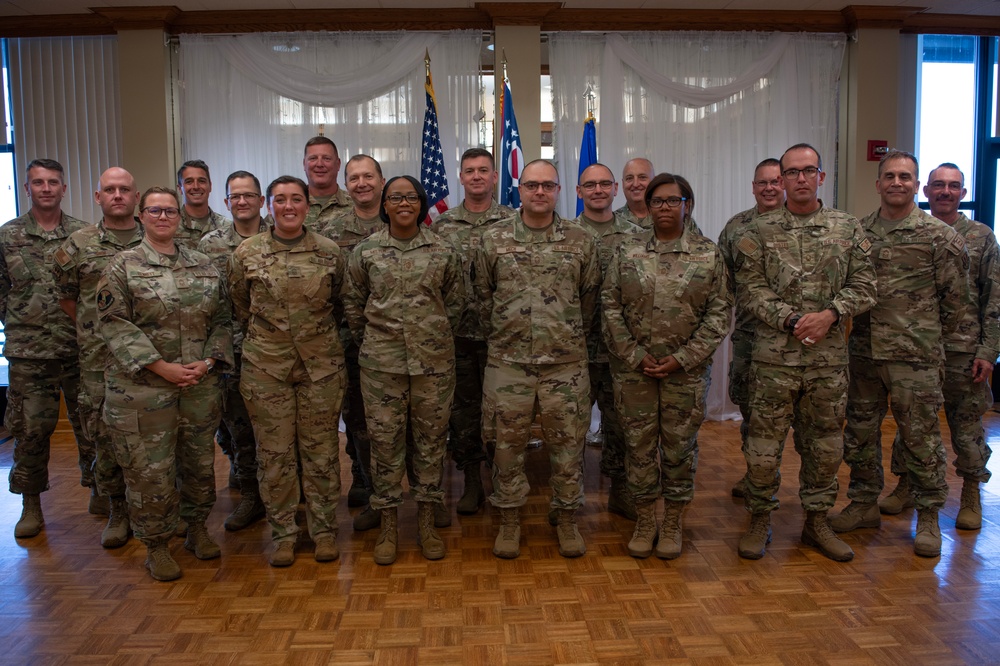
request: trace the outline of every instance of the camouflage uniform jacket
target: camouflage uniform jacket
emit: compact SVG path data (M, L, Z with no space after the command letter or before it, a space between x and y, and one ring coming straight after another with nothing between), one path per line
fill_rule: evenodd
M760 214L756 206L731 217L720 234L718 243L726 268L728 286L731 294L735 297L735 322L734 329L752 336L756 330L757 320L738 297L738 291L736 287L736 277L738 264L742 263L742 256L736 249L736 244L744 234L750 222Z
M143 228L137 219L132 236L127 244L122 244L116 234L107 231L103 218L99 223L74 232L54 255L54 277L58 290L58 298L74 301L77 305L76 312L76 331L79 348L81 371L103 372L107 364L107 348L103 337L99 332L97 305L98 284L105 268L118 252L138 246L144 236Z
M471 267L475 248L479 245L481 231L486 226L515 214L514 209L493 201L488 210L482 213L471 213L465 207L463 203L444 212L435 219L431 227L434 232L447 239L461 251L463 259L463 277L465 284L466 304L455 336L484 342L486 337L480 317L471 281Z
M310 205L304 225L307 229L318 230L323 229L335 218L354 210L354 205L344 188L338 187L337 191L324 204L310 194L309 199Z
M487 331L489 357L510 363L551 364L587 361L586 337L594 325L601 278L596 235L575 222L563 219L553 212L554 222L540 235L526 226L519 213L485 228L474 259L472 280Z
M744 256L737 268L737 297L758 320L754 342L753 360L776 365L811 367L847 365L845 334L847 319L871 309L876 297L875 274L869 256L870 243L856 218L842 211L823 207L804 220L783 207L753 219L735 248ZM827 308L835 310L840 317L823 339L807 347L785 328L785 320L794 313L805 314L820 311Z
M211 358L232 367L233 361L230 304L224 282L206 255L179 246L175 261L168 260L144 241L134 248L120 252L108 264L99 283L97 301L100 331L110 351L106 373L127 376L140 383L161 380L145 367L161 359L169 363L185 364Z
M622 241L630 236L642 232L643 228L630 222L624 218L615 213L611 223L604 225L596 224L582 213L576 218L576 222L593 231L598 238L598 252L601 275L602 280L606 278L608 269L615 251ZM588 358L591 363L609 363L608 349L603 339L601 322L598 322L588 336ZM598 317L603 318L602 309L598 308Z
M51 231L46 231L39 226L30 211L0 227L0 322L4 323L6 339L4 353L7 357L32 359L74 358L79 354L74 323L59 305L57 287L53 276L54 255L72 233L91 225L63 213L60 223Z
M969 282L969 297L961 320L955 332L944 339L945 352L974 353L977 358L995 363L1000 352L1000 250L993 232L984 224L971 220L961 213L952 228L964 237L970 259Z
M296 245L288 246L274 239L273 232L265 232L244 241L233 254L229 264L228 277L236 318L245 332L243 343L243 361L252 363L278 380L285 380L300 358L312 381L317 381L344 369L344 354L334 313L339 304L344 276L346 256L333 241L307 230L305 235Z
M658 359L672 355L686 372L708 361L728 332L731 304L722 257L716 245L705 237L685 231L679 240L658 242L652 230L625 238L617 248L607 273L601 293L604 338L611 352L631 368L637 368L648 353Z
M353 206L348 209L338 208L336 215L326 218L324 222L314 229L316 233L336 242L345 254L349 254L357 244L388 225L378 216L372 219L363 219L358 216L356 210Z
M181 220L174 238L175 244L185 247L190 250L195 250L200 240L207 234L218 229L224 229L232 225L232 221L222 215L211 210L206 218L198 220L190 217L182 205L181 210Z
M197 250L210 258L222 277L227 276L229 259L235 250L246 238L240 235L236 229L235 224L231 224L227 228L217 229L206 234L198 243ZM234 316L233 321L233 345L235 354L242 354L243 328ZM268 231L269 227L268 221L262 218L257 233L264 233Z
M876 360L944 363L943 339L955 332L963 316L968 299L968 279L969 257L962 234L914 205L912 212L886 234L879 221L880 208L861 221L871 245L871 256L877 275L877 302L867 314L856 318L850 336L850 354Z
M421 224L415 237L407 241L396 240L386 227L359 244L348 260L344 307L351 330L360 346L359 365L397 374L416 375L441 374L453 371L455 363L454 330L458 325L465 302L465 286L461 273L461 256L451 243Z
M638 218L626 205L614 211L615 215L623 217L628 221L644 229L652 229L653 225L653 219L652 214L648 214L645 218ZM689 216L684 219L684 227L686 232L703 235L697 223L692 217Z

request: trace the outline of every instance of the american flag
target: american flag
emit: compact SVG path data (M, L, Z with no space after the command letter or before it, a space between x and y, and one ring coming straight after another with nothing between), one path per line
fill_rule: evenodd
M425 223L430 224L432 219L449 208L447 201L449 190L447 175L440 138L438 119L432 81L428 65L425 84L426 100L426 109L424 118L420 181L428 195L429 213Z

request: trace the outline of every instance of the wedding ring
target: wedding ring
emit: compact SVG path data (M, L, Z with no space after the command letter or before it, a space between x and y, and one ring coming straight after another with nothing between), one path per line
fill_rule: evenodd
M804 344L810 345L815 343L816 341L811 338L811 337L807 337L803 339Z

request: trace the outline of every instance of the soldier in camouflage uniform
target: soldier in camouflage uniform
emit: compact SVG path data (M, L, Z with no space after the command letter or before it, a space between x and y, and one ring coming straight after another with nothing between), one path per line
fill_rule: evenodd
M636 519L635 507L629 492L625 467L625 438L620 421L616 412L608 350L598 325L587 338L592 404L595 400L601 413L602 445L601 472L610 478L611 484L608 495L608 511L632 520ZM589 166L580 174L577 195L583 202L583 211L576 219L577 223L593 231L599 239L598 250L602 281L606 274L617 246L630 236L643 231L641 227L612 212L612 205L618 186L610 169L602 164L596 163Z
M361 384L370 438L374 489L370 505L381 514L381 531L374 547L374 562L388 565L396 560L398 507L402 504L402 479L406 466L407 430L412 431L413 447L411 492L418 503L418 542L426 559L444 558L445 544L434 528L434 505L444 504L444 492L440 484L446 449L447 431L455 385L455 356L453 336L465 305L465 284L462 275L462 258L451 243L424 226L429 204L424 188L411 175L391 178L383 190L380 215L388 226L360 243L350 255L344 305L349 325L360 346Z
M739 301L757 318L751 369L750 423L744 451L748 467L745 502L752 515L749 530L739 541L739 556L753 560L761 558L771 537L770 514L776 508L783 448L790 424L797 431L794 445L801 457L799 497L807 516L801 540L834 561L852 560L854 552L832 532L826 514L837 498L837 472L843 452L842 434L847 386L846 320L869 309L875 301L875 274L868 256L870 244L855 217L822 205L816 194L825 177L820 156L810 145L798 144L785 151L781 161L787 205L752 220L735 247L740 254L736 278Z
M229 457L241 492L240 502L224 522L225 529L236 532L265 517L265 509L259 493L257 474L256 445L251 421L240 389L243 329L234 319L233 328L234 365L222 377L224 394L221 432L225 431L230 443ZM198 242L198 251L208 256L222 275L226 275L229 260L236 248L246 239L268 230L268 224L262 219L261 211L264 201L259 179L248 171L237 171L229 175L226 182L227 206L233 216L233 224L210 232Z
M205 522L215 501L213 435L220 419L222 398L220 376L212 371L216 365L229 367L233 364L230 306L224 282L207 256L176 244L173 239L180 221L179 201L174 190L154 187L144 193L139 206L145 237L139 246L116 255L106 268L98 286L97 304L100 332L109 348L103 416L124 475L131 524L137 538L147 547L146 565L155 580L174 580L182 573L170 554L168 542L175 533L179 515L189 524L184 546L199 559L219 558L220 550L207 533Z
M713 354L728 332L731 304L722 257L714 242L684 229L685 202L675 175L661 174L651 181L645 195L654 220L653 229L625 237L616 248L602 288L603 332L611 357L618 413L627 443L628 489L634 499L637 516L634 534L627 547L631 556L643 558L651 555L657 534L655 502L662 494L665 510L655 552L659 558L674 559L682 552L682 511L693 497L698 450L697 434L704 417Z
M28 212L0 227L0 321L4 325L6 338L4 353L9 362L8 403L4 423L14 438L13 464L9 476L10 492L22 495L23 512L15 528L15 538L35 537L44 525L39 495L49 487L47 467L50 447L50 437L58 422L61 390L78 445L82 485L92 488L92 498L96 495L93 476L94 448L81 426L78 410L79 377L78 346L73 322L58 305L57 289L53 276L54 254L71 234L89 225L62 212L60 205L66 190L63 167L55 160L37 159L28 164L25 187L32 205ZM92 510L99 511L92 499Z
M101 535L101 545L106 548L117 548L127 544L129 529L124 476L115 456L110 436L102 418L108 350L98 328L97 296L98 284L104 269L118 252L137 246L143 238L143 229L134 215L139 196L133 176L122 168L112 167L102 174L95 197L104 215L99 223L74 232L55 255L54 278L57 285L60 306L75 321L81 372L79 403L81 422L89 440L94 443L96 456L94 467L95 484L101 495L110 500L109 519Z
M306 220L306 226L311 229L323 229L332 219L349 211L353 204L348 194L338 186L336 179L341 163L337 147L332 140L323 136L315 136L305 143L303 164L309 191L309 210Z
M338 559L336 510L340 493L340 472L338 423L346 382L343 353L334 312L339 305L346 259L336 243L303 227L308 208L308 187L298 178L283 175L269 185L266 196L274 225L270 232L256 235L239 245L230 261L228 275L236 317L244 331L241 389L256 434L259 490L266 507L273 543L268 562L273 566L290 566L295 560L295 543L299 530L295 518L300 496L305 496L307 529L315 545L314 558L318 563Z
M467 302L455 337L456 389L449 427L449 447L457 467L464 474L464 492L456 505L457 513L465 515L474 515L485 502L480 465L487 460L481 429L483 382L487 360L486 337L471 286L471 266L474 250L478 245L481 231L496 222L514 214L514 210L495 201L493 196L498 177L492 153L480 148L465 150L460 163L460 179L466 196L462 203L437 217L431 227L435 232L451 241L462 252Z
M781 207L784 202L784 192L779 159L769 158L759 163L755 169L752 190L756 203L754 207L733 216L726 224L719 238L718 245L725 263L729 290L734 296L737 292L735 283L737 266L737 260L742 257L735 247L751 221L760 215ZM741 301L737 300L735 304L735 324L731 334L732 354L728 376L728 391L730 399L739 407L743 419L740 427L741 439L745 446L749 423L749 378L756 318L749 312ZM733 497L744 498L744 476L733 487L731 493Z
M962 234L919 209L913 200L919 185L917 159L910 154L894 150L881 159L876 186L882 205L861 222L872 246L872 255L877 275L878 301L871 311L854 322L850 337L850 384L844 440L844 459L852 469L848 497L852 503L831 523L838 532L881 525L877 499L883 487L881 424L890 404L900 435L898 450L919 515L913 549L918 556L937 557L942 546L937 516L947 497L946 458L940 434L938 412L942 403L943 341L954 335L967 310L969 257Z
M575 222L563 219L554 211L559 189L557 170L547 161L537 160L524 166L519 184L523 206L518 214L485 228L473 264L473 282L487 332L489 358L484 381L483 410L484 441L496 441L491 503L500 509L502 523L492 552L500 558L516 558L519 554L520 528L519 513L529 491L525 469L525 450L537 404L540 409L544 439L550 451L552 499L551 506L559 511L557 531L560 553L565 557L581 556L587 549L575 523L575 512L583 503L583 452L590 411L586 339L594 324L601 275L595 235Z
M357 531L366 531L380 526L380 514L369 505L372 486L370 470L371 458L371 446L367 428L360 381L359 348L345 320L340 322L340 337L344 350L347 375L347 388L343 403L343 417L346 428L347 443L346 450L352 462L352 485L348 494L348 507L365 507L353 519L353 528ZM333 215L315 227L317 233L336 242L345 254L350 254L358 243L384 227L379 212L382 191L385 183L380 164L369 155L359 154L351 157L345 165L345 184L353 205L349 208L332 207L326 210ZM311 211L318 210L316 206L311 206Z
M645 203L645 193L648 185L655 175L653 164L646 158L638 157L630 160L625 164L622 174L622 187L626 200L626 204L614 212L616 216L625 218L629 222L645 229L652 229L652 221Z
M202 237L214 230L228 228L232 222L222 215L211 210L209 206L209 198L212 188L208 166L203 160L190 160L181 165L177 175L179 189L184 199L182 210L182 219L177 231L175 242L189 249L195 249Z

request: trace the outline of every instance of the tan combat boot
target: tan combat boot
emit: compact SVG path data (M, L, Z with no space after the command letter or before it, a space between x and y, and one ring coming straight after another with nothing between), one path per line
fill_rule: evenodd
M452 522L450 511L444 502L440 503L432 503L433 513L433 526L437 528L445 528L451 526Z
M317 562L328 562L337 560L339 557L339 551L335 535L327 534L319 537L315 540L314 559Z
M224 528L228 531L240 531L266 516L266 511L259 493L258 483L256 479L241 482L241 496L240 501L234 510L224 521Z
M147 546L147 556L145 564L152 578L158 581L170 581L175 580L181 577L181 570L179 566L172 557L169 550L168 544L162 543L157 545Z
M586 545L577 527L575 519L575 510L569 509L559 509L558 523L556 528L559 545L559 552L563 557L572 558L581 556L586 553Z
M624 479L617 479L612 478L608 498L608 511L633 521L637 520L637 514L633 499L627 488L627 481Z
M765 554L767 544L771 543L772 532L770 522L770 512L751 513L751 521L748 530L739 541L738 552L739 556L746 559L761 559Z
M809 511L807 515L801 536L801 540L807 545L817 548L826 557L835 561L844 562L852 560L854 556L853 550L834 533L829 524L826 511Z
M442 559L446 554L445 544L437 532L434 525L434 514L435 504L428 502L420 502L418 506L418 543L421 547L423 556L429 560L435 560Z
M23 508L21 516L15 526L14 534L16 538L30 538L38 535L43 527L44 521L40 501L40 495L36 494L22 494L22 500Z
M907 509L914 507L914 499L909 487L907 476L901 476L894 490L887 496L879 501L879 509L882 514L891 515L896 515Z
M627 546L628 551L631 556L637 558L646 558L651 555L657 535L657 530L655 510L655 501L636 506L637 518L633 535Z
M374 561L380 565L390 565L396 560L398 535L397 528L397 506L380 510L381 518L381 530L374 548Z
M962 488L960 510L956 519L956 528L964 530L976 530L981 529L982 523L982 509L979 482L969 479L964 479Z
M914 551L916 555L924 557L940 557L942 541L938 521L938 509L918 509L918 518L914 546Z
M483 488L481 476L481 463L477 462L466 467L464 471L464 491L456 506L457 513L461 515L474 515L485 502L485 494Z
M500 509L501 524L494 544L493 553L497 558L512 559L519 556L519 545L521 532L519 518L519 507Z
M294 563L295 557L295 542L292 540L286 540L273 543L269 557L269 564L273 567L285 567L290 566Z
M655 549L655 555L661 559L674 559L680 556L682 549L682 516L685 505L683 502L665 501L664 505L665 511L662 523L659 532L659 540Z
M735 483L731 489L731 496L734 498L744 498L746 494L746 478L745 476Z
M834 532L842 533L861 528L879 528L881 523L879 508L876 503L864 503L853 500L841 513L828 521Z
M100 495L96 486L91 486L91 492L88 504L88 513L94 515L109 515L110 511L110 505L108 496Z
M110 515L106 526L101 535L101 546L108 549L118 548L124 546L128 540L130 528L127 505L125 498L110 498Z
M194 552L197 559L204 560L218 558L221 554L220 548L210 537L204 522L190 523L184 545L185 549Z

